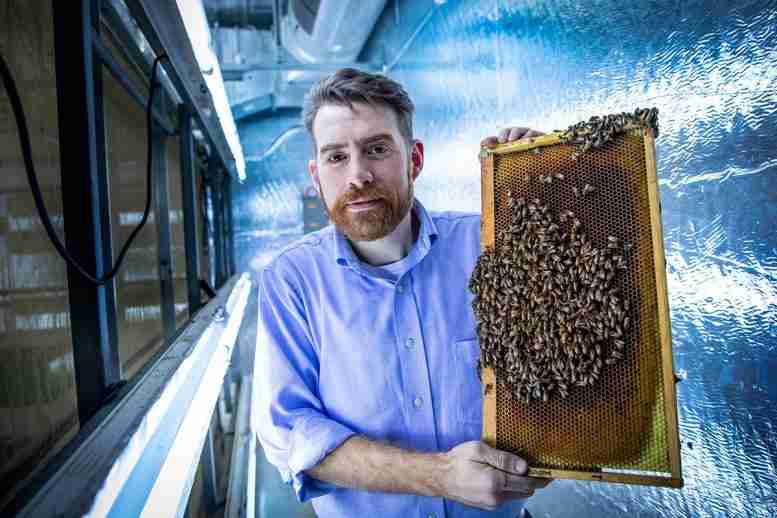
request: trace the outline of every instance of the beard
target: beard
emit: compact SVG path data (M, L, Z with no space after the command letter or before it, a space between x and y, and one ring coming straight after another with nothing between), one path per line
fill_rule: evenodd
M398 190L389 188L378 183L371 183L360 189L352 189L337 198L331 208L324 199L324 205L329 216L336 228L352 241L372 241L383 238L392 232L406 216L412 206L413 200L413 184L408 171L408 188L406 193L402 193ZM370 209L353 212L348 209L347 204L360 199L374 199L379 201L378 205ZM319 184L319 192L323 192Z

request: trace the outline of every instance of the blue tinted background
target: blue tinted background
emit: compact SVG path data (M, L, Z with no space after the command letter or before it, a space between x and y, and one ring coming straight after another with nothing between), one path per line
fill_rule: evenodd
M507 125L524 125L546 131L562 128L593 115L658 106L661 131L657 147L676 372L686 379L677 386L685 489L678 490L560 481L539 493L528 505L535 516L570 517L619 516L777 516L777 232L777 1L564 1L452 0L438 7L431 1L400 1L397 10L390 0L361 58L389 63L429 12L428 21L389 75L403 83L418 106L414 132L426 145L426 165L415 191L428 208L480 211L478 144L481 138ZM248 181L237 189L235 200L238 263L242 270L256 269L280 247L302 235L301 191L308 183L305 164L312 150L304 132L291 130L266 159L248 161ZM299 123L299 111L287 110L241 122L240 131L246 156L258 156L283 132Z

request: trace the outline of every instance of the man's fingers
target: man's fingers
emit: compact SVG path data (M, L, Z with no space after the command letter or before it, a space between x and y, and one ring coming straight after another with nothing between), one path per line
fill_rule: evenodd
M484 443L481 452L483 456L483 460L490 465L502 471L517 475L525 475L528 469L528 466L525 460L518 456L504 451L492 448Z
M510 142L521 139L521 138L525 138L526 134L530 131L529 128L521 127L511 127L508 136L508 142Z
M533 482L536 489L540 489L544 488L556 479L548 478L542 478L530 477Z
M528 497L532 495L535 489L529 478L515 475L509 473L501 472L502 481L501 488L503 492L516 493L519 495Z
M504 491L519 492L523 492L530 489L529 479L526 477L520 476L505 472L501 472L502 482L501 487Z
M527 497L533 495L536 490L546 487L554 479L547 479L532 477L519 476L504 472L499 472L502 479L501 487L504 492L516 493L519 495Z
M507 143L522 139L530 139L545 134L542 132L523 127L509 127L501 130L498 134L498 136L491 136L484 138L481 142L481 147L493 147L501 143Z
M492 147L496 146L499 142L497 137L495 136L490 136L488 137L487 137L481 141L481 147Z

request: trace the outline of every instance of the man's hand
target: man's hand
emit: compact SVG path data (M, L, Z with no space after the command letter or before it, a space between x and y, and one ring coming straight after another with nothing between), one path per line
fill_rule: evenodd
M493 147L499 144L516 141L522 139L530 139L544 134L543 133L529 128L521 127L509 127L500 131L498 136L491 136L484 138L481 142L481 147Z
M469 506L487 510L495 510L508 500L531 497L535 490L546 486L553 480L525 476L528 469L526 461L517 456L492 448L480 441L465 442L445 453L425 453L406 450L359 436L352 436L331 452L317 465L305 471L309 476L338 486L371 491L414 494L452 499Z
M535 490L547 486L552 480L524 476L529 468L525 460L515 455L492 448L480 441L471 441L459 445L443 455L442 484L443 496L474 507L491 511L497 510L505 501L533 496Z

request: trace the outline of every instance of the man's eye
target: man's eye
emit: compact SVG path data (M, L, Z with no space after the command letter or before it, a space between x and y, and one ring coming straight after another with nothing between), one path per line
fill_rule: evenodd
M376 144L378 145L371 146L368 151L370 155L383 155L389 152L390 150L389 146L388 146L384 144Z
M335 153L337 154L330 155L327 159L328 162L332 163L336 163L341 161L345 159L345 155L340 153Z

